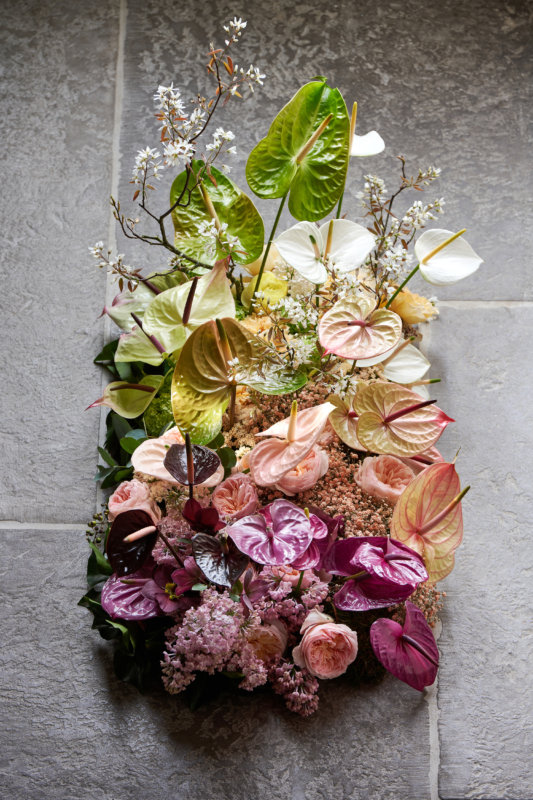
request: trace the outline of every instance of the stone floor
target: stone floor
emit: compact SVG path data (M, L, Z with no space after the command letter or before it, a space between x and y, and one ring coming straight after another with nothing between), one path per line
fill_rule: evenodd
M0 125L4 154L1 256L4 363L0 526L2 598L0 797L12 800L154 800L165 796L188 800L331 800L463 800L525 800L533 797L532 579L531 514L531 343L533 332L531 160L532 6L528 0L391 0L246 2L171 0L1 0L2 87ZM320 713L310 720L293 719L269 699L224 701L194 716L178 699L139 695L114 681L107 652L76 603L84 585L84 524L99 502L93 479L100 415L82 410L98 396L101 377L91 363L106 334L98 317L106 295L105 277L90 264L86 246L102 238L139 266L162 265L159 252L132 252L115 233L105 201L111 191L130 198L129 176L136 149L157 142L151 114L151 95L159 83L173 81L188 94L196 93L208 41L222 39L221 24L236 14L249 20L238 59L257 64L268 76L264 88L242 103L241 124L230 125L237 134L236 182L243 182L244 157L298 85L323 73L349 100L358 99L361 131L376 127L389 144L385 156L351 167L393 178L396 152L404 152L414 166L435 163L444 170L437 194L447 197L445 228L469 228L468 239L486 260L476 276L439 293L441 313L423 341L439 384L438 403L458 421L443 436L442 451L451 458L460 446L459 473L473 487L465 501L465 541L445 587L448 592L441 639L442 664L438 683L422 697L391 677L375 690L350 694L336 684L325 688ZM345 211L356 214L355 182L345 201ZM268 219L275 212L265 203L260 207Z

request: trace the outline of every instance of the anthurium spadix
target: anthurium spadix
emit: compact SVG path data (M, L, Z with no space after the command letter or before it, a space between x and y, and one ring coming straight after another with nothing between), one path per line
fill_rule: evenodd
M376 301L362 294L354 300L344 299L338 301L322 318L318 327L319 340L326 353L332 353L343 358L352 359L365 359L379 356L392 350L400 340L402 333L402 320L395 312L382 308L376 309Z
M328 268L343 273L349 272L357 268L366 258L375 245L375 237L364 227L350 220L336 219L323 224L319 227L309 222L300 222L283 233L275 241L279 253L287 263L309 281L316 284L324 283L328 276Z
M483 261L462 236L463 230L458 234L442 229L431 229L422 233L415 244L415 253L419 263L420 272L424 279L433 285L442 286L455 283L467 277L476 271Z
M345 102L339 90L331 88L323 78L305 84L275 118L265 138L261 140L251 153L246 166L246 176L249 186L255 194L264 199L283 198L289 194L289 209L293 217L299 220L318 221L332 211L344 188L349 158L349 144L350 122Z
M298 411L295 400L290 417L279 422L257 435L264 437L271 437L256 445L249 455L250 472L255 483L261 486L270 486L275 484L290 470L297 466L306 456L319 439L327 422L329 414L336 408L332 403L326 402L315 407Z
M453 420L434 404L434 400L423 400L413 391L397 384L382 382L377 382L359 388L354 399L353 408L358 415L356 431L358 439L368 450L376 453L400 456L412 456L422 452L435 444L448 424Z
M391 536L419 553L424 559L431 581L435 582L445 577L453 568L454 552L462 540L463 528L461 500L470 487L461 491L459 478L456 472L454 464L442 462L428 466L413 480L400 496L395 508L391 523Z
M155 337L166 353L170 354L182 348L189 335L208 320L219 317L235 317L235 304L226 272L225 261L220 261L208 272L201 277L166 290L155 296L146 308L142 322L142 331L138 327L130 334L121 337L115 357L115 361L141 361L152 364L160 364L165 356L150 342L150 337Z
M357 103L354 103L352 112L350 136L350 156L361 157L371 156L379 154L385 149L385 145L384 141L378 132L373 130L363 135L359 135L355 133L357 113Z

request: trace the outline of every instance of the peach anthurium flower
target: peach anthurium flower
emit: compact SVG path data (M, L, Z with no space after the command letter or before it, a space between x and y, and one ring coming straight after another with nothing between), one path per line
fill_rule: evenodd
M402 323L400 317L387 309L377 308L375 300L360 294L353 299L340 299L323 315L318 327L319 340L326 353L332 353L345 359L369 359L391 352L400 340L402 333Z
M323 284L329 275L325 265L334 267L337 272L345 273L356 269L366 258L375 245L375 237L364 227L352 221L344 219L334 219L318 227L312 223L304 221L298 223L280 235L276 241L278 251L285 261L309 281L316 284Z
M249 454L249 465L251 474L255 483L260 486L270 486L277 483L291 470L303 461L321 436L327 422L329 415L334 408L333 404L327 402L299 412L295 401L289 418L279 422L257 435L261 436L272 437L257 444Z
M158 438L147 440L137 447L133 453L131 460L135 471L143 473L173 485L180 485L164 466L164 460L172 444L184 444L184 440L178 428L174 427ZM224 478L224 469L221 464L214 474L199 486L210 487L218 485Z

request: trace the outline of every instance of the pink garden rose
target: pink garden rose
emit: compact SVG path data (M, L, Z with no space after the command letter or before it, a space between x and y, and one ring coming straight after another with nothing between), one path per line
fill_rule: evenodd
M117 515L126 511L135 510L141 510L147 512L152 518L155 525L161 518L161 512L156 503L152 499L147 485L136 479L124 482L119 485L109 500L109 517L112 521Z
M377 498L383 499L394 505L404 490L415 477L413 470L399 459L390 455L380 455L378 456L365 458L355 475L355 481L363 491Z
M313 487L317 482L328 471L329 461L327 453L319 447L315 445L309 452L301 462L292 469L285 473L275 487L286 495L291 496L309 489Z
M215 488L212 497L212 504L222 518L229 520L236 520L255 512L258 506L258 497L256 487L249 475L237 472L230 476Z
M300 580L301 571L290 566L285 566L274 566L268 567L269 572L276 578L280 578L284 582L288 583L293 587L297 586ZM312 570L306 569L304 572L300 585L301 589L305 590L314 583L315 576Z
M286 626L278 620L274 620L271 624L262 624L251 628L247 636L247 641L252 647L256 656L261 660L266 662L280 657L283 653L287 645L288 633Z
M293 660L296 665L304 668L312 675L320 679L333 679L344 673L349 665L355 660L358 650L357 634L346 625L335 623L331 617L316 610L312 610L306 617L300 631L303 635L301 643L293 649Z

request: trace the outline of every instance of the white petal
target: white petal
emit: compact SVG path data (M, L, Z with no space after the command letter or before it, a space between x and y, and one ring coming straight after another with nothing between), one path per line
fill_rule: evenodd
M319 229L311 223L303 221L297 224L280 235L275 242L278 252L285 261L305 278L314 283L323 283L327 278L327 272L322 262L317 258L310 236L314 238L321 253L323 249L323 245Z
M423 384L421 385L413 386L409 387L412 391L419 395L423 399L421 400L426 400L430 399L430 394L428 385Z
M375 155L381 152L385 149L385 145L384 141L377 131L371 131L366 134L361 136L356 134L353 136L350 154L352 156L362 157Z
M410 344L404 347L398 354L393 354L384 366L384 376L389 380L402 384L406 384L421 380L430 368L430 363L420 351L414 345Z
M364 261L375 245L375 238L367 229L355 222L344 219L337 219L332 222L333 228L332 237L328 255L338 271L345 272L352 271ZM330 223L328 222L319 227L324 244L327 240Z
M442 229L433 229L424 232L415 243L415 253L420 265L420 272L425 280L434 285L442 286L455 283L475 272L483 261L475 252L462 236L454 240L426 262L422 262L434 249L453 236L453 232Z

